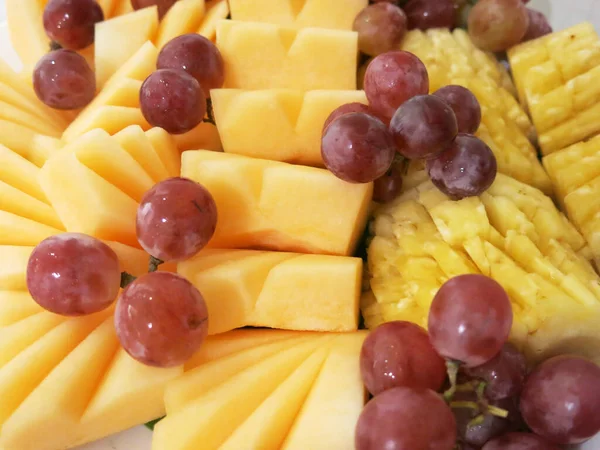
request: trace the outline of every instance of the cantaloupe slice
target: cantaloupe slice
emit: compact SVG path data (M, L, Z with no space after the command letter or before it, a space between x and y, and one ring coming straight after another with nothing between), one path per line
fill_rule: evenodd
M44 120L30 113L3 101L0 101L0 119L15 123L15 124L23 126L32 130L32 131L54 137L60 137L62 130L48 123Z
M113 14L115 17L130 13L134 11L132 5L131 0L116 0L116 3Z
M356 74L358 47L357 33L349 31L329 30L317 28L308 28L296 30L271 24L225 20L218 23L217 30L217 43L225 62L225 88L260 89L287 88L304 91L320 89L343 90L352 90L356 88Z
M30 246L13 245L7 244L0 245L0 255L3 255L0 259L0 290L27 290L25 275L25 269L27 266L29 258L34 248L35 243Z
M207 0L205 6L205 14L204 19L197 33L202 35L214 42L216 39L216 30L218 22L227 18L230 13L229 4L228 0Z
M43 6L39 0L6 0L6 9L12 46L16 51L25 67L31 70L42 56L48 52L50 39L47 36L44 29L42 18Z
M21 110L43 121L47 121L48 124L59 129L63 128L66 124L55 114L47 114L46 110L40 107L40 102L32 100L19 92L0 78L0 100L5 103Z
M96 24L95 35L95 52L94 56L97 88L100 89L119 68L140 49L145 42L153 39L157 32L159 25L157 7L146 8L109 20Z
M33 300L27 292L23 291L12 291L0 291L0 328L13 324L42 311L41 307L36 303Z
M37 134L28 128L6 121L0 120L0 144L8 148L40 168L48 158L52 154L62 146L61 142L57 139L48 136Z
M0 210L4 211L59 229L63 229L63 225L52 207L45 203L40 201L0 180Z
M281 90L250 91L230 89L219 89L211 91L215 118L225 152L257 158L323 167L321 153L321 139L323 126L330 113L341 105L354 102L367 103L365 94L361 91L312 91L306 92ZM270 133L263 133L266 128Z
M179 135L175 135L173 136L177 146L181 152L189 150L207 149L214 151L222 151L222 146L221 141L217 127L210 123L206 122L202 122L189 132Z
M231 15L233 20L270 23L284 26L297 27L312 27L348 30L352 30L354 21L358 13L368 5L368 0L347 0L343 2L336 0L230 0Z
M163 129L159 128L152 128L146 132L146 136L171 176L179 176L181 168L181 155L178 149L175 138Z
M121 147L126 151L141 165L148 175L152 178L155 183L176 174L170 174L152 145L151 141L148 138L141 127L137 126L130 126L115 134L114 137Z
M204 185L214 197L220 214L215 235L209 245L214 248L263 248L272 250L341 255L352 255L363 230L372 194L372 184L349 184L337 178L327 170L256 159L236 155L205 151L189 151L182 154L182 176L190 178Z
M178 36L189 33L195 33L200 27L205 15L205 4L204 0L179 0L174 4L161 21L155 41L156 46L160 49L172 39Z
M11 186L45 203L49 202L48 201L39 184L37 179L39 171L38 167L21 156L3 145L0 145L0 179Z
M6 245L27 246L32 246L36 245L43 240L54 235L59 234L63 231L17 215L12 213L0 210L0 246Z

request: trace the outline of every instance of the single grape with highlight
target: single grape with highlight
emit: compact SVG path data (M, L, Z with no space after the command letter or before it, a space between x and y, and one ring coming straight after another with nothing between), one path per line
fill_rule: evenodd
M96 0L50 0L45 6L43 14L43 23L45 31L49 38L64 48L75 50L82 49L90 45L94 42L95 30L95 24L104 20L104 14L102 9Z
M407 19L403 10L391 3L380 3L370 5L363 9L357 16L353 25L353 30L358 32L359 49L364 53L371 56L375 56L390 51L398 49L407 31Z

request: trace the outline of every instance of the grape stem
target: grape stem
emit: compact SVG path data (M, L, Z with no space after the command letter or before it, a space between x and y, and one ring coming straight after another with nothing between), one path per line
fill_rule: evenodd
M126 272L122 272L121 275L121 281L120 286L123 290L124 289L130 284L138 278Z
M214 113L211 98L207 98L207 117L203 119L204 124L205 123L210 123L216 126L216 122L214 117Z
M447 360L446 363L447 373L449 378L450 384L450 388L443 394L444 398L447 402L451 401L453 397L457 390L457 378L460 365L460 362L451 360Z
M158 270L159 266L163 264L165 262L153 256L150 256L148 270L149 273L155 272Z
M453 401L448 405L455 410L460 408L465 409L480 410L480 406L477 402L467 401ZM509 414L508 411L491 405L487 405L484 413L489 414L502 418L507 418ZM476 416L475 421L478 420Z
M50 51L54 51L62 49L62 47L59 43L55 41L51 41L49 45L50 49Z

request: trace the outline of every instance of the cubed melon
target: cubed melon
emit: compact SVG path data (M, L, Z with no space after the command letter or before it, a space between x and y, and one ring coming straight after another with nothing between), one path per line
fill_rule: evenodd
M217 23L217 43L225 62L225 88L262 89L285 88L305 91L318 89L351 90L356 88L356 77L358 46L357 33L349 31L329 30L317 28L292 29L270 24L227 20Z
M204 0L179 0L173 5L161 21L155 41L157 48L161 48L172 39L176 37L184 34L196 32L200 26L204 18L205 12L205 4Z
M283 251L340 255L352 255L364 228L372 195L372 184L350 184L339 179L327 170L256 159L236 155L205 151L189 151L182 154L182 176L190 178L202 184L210 191L216 202L219 214L216 232L209 245L215 248L260 248Z
M338 0L229 0L233 20L270 23L284 26L325 28L347 30L352 30L354 21L358 13L368 5L368 0L346 0L342 2Z
M323 166L321 154L321 139L323 126L330 113L343 104L355 102L366 104L367 100L363 91L311 91L307 92L282 90L250 91L230 89L218 89L210 92L216 121L225 152L266 159L315 166Z

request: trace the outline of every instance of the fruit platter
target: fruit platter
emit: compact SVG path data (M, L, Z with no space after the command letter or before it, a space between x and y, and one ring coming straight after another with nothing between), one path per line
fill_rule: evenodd
M600 20L600 6L591 1L461 0L3 0L7 21L0 26L0 450L600 450Z

